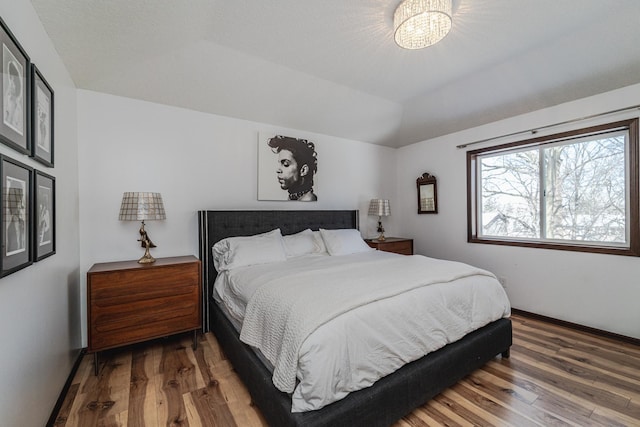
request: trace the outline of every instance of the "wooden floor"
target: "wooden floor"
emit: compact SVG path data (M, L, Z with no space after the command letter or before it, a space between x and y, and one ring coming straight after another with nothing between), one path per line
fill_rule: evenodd
M640 347L591 335L526 317L513 315L514 341L510 359L497 358L396 423L393 427L445 426L640 426ZM249 395L220 350L214 336L208 333L200 336L198 350L193 351L189 334L107 352L101 355L101 371L97 378L93 373L93 356L85 355L54 426L106 427L113 426L145 427L158 426L267 426L258 410L251 405Z

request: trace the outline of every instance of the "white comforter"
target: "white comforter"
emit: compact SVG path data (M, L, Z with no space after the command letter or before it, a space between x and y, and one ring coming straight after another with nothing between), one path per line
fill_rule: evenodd
M502 288L491 273L464 264L416 256L402 256L376 251L339 257L317 256L293 259L286 262L234 269L226 273L227 277L216 282L216 291L230 311L239 318L244 318L241 335L243 341L260 349L274 367L274 383L281 391L292 392L292 411L297 412L318 409L345 396L350 392L366 387L405 364L460 338L469 332L510 314L510 305Z

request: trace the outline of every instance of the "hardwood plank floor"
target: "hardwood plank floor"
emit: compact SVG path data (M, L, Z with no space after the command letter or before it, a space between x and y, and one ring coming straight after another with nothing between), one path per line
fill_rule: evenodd
M393 427L459 426L640 426L640 347L520 315L512 315L514 344L509 359L496 358L432 400L397 422ZM266 426L266 422L251 402L250 396L220 349L214 336L209 333L200 336L197 351L191 349L191 333L102 353L100 375L93 375L93 355L85 355L54 424L58 427L84 427L237 426L241 427Z

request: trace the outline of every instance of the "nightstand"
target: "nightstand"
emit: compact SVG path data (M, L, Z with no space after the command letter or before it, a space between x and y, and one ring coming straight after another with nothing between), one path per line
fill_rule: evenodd
M104 350L183 332L194 331L193 344L195 349L197 342L197 329L201 328L201 278L200 260L193 256L158 258L154 264L140 264L136 261L111 262L95 264L87 273L87 308L88 352L94 352L95 373L98 374L98 352Z
M378 250L406 255L413 255L413 239L400 238L392 237L386 237L384 241L380 241L376 239L364 239L369 246Z

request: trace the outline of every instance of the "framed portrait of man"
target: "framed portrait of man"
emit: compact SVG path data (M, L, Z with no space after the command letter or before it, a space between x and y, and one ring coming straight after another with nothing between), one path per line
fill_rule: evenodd
M34 176L34 185L33 189L34 201L34 224L33 241L34 261L39 261L51 255L55 254L56 223L55 216L55 177L49 175L35 169Z
M32 64L31 68L32 100L31 104L32 130L31 157L43 164L53 168L54 161L54 92L36 66Z
M0 141L18 151L28 155L30 151L30 93L30 60L27 54L2 20L0 18L0 64L2 68L2 77L0 81L0 111L2 115L0 122Z
M3 244L0 259L0 277L16 272L32 263L31 248L32 221L31 216L31 199L33 169L6 156L0 156L1 198L1 215L0 240Z
M306 139L287 136L275 133L266 133L260 132L258 146L258 200L287 201L317 201L317 178L318 164L316 144Z

